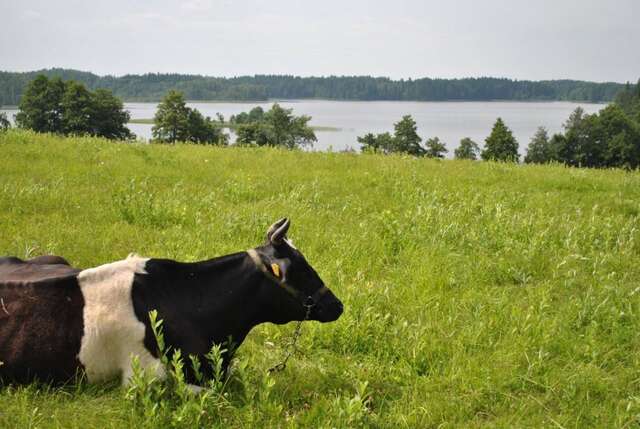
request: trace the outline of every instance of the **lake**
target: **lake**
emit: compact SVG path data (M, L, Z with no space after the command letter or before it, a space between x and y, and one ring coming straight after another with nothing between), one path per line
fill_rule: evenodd
M424 139L437 136L447 144L450 157L462 137L469 137L482 145L497 117L501 117L512 130L520 145L520 151L523 155L526 147L538 126L545 126L551 134L562 130L562 125L576 107L581 106L588 113L593 113L603 108L603 104L560 102L422 102L387 101L341 101L319 100L285 100L279 102L283 107L292 108L297 115L304 114L312 117L311 125L339 128L337 131L316 131L318 142L314 145L313 150L342 150L348 148L359 148L356 138L368 132L379 133L393 130L393 124L407 114L412 115L418 124L418 133ZM258 105L267 110L273 102L194 102L187 104L213 119L218 111L227 119L233 114L249 110ZM134 119L153 118L158 103L124 103ZM129 124L130 129L137 135L146 139L151 138L151 125ZM12 117L16 110L4 110Z

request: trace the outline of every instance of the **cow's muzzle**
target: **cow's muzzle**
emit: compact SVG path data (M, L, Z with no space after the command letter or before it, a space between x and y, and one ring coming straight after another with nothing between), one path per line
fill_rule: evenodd
M316 320L323 323L335 321L341 316L344 310L342 302L331 293L328 293L318 302L314 304L311 314L311 319Z

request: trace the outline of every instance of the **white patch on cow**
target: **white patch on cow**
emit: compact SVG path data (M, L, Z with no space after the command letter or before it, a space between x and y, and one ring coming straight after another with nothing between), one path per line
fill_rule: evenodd
M83 315L84 325L84 332L78 357L84 368L89 381L93 382L122 376L123 384L127 384L132 374L131 362L133 356L137 356L141 367L159 377L164 377L164 369L160 361L152 356L144 346L145 325L135 316L132 299L132 287L135 273L146 274L145 265L148 259L132 254L124 260L81 271L77 277L85 302Z

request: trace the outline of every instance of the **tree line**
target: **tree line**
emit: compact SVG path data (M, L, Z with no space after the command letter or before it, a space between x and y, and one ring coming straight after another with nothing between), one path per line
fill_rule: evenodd
M238 100L297 99L313 98L343 100L396 100L419 101L468 100L486 101L491 100L562 100L596 102L611 101L619 91L624 90L624 85L617 83L599 83L570 80L531 81L489 77L454 79L433 79L429 78L392 80L384 77L354 76L301 77L286 75L261 75L224 78L198 75L162 74L125 75L120 77L96 75L92 73L68 69L49 69L35 72L0 72L0 105L17 105L29 82L39 74L82 83L91 90L99 88L107 89L120 98L132 101L160 101L169 90L181 91L187 100Z
M540 127L530 141L524 159L524 163L536 163L540 164L556 162L575 167L617 168L637 169L640 165L640 79L637 85L627 85L616 97L614 103L608 105L597 113L587 114L578 106L563 125L563 132L557 133L550 137L545 127ZM422 145L422 138L418 135L416 122L410 115L406 115L398 122L394 124L394 133L368 134L357 138L364 152L389 153L400 153L437 158L443 158L448 151L444 143L437 137L426 139ZM519 145L512 132L502 119L498 118L493 126L490 134L485 140L483 149L469 137L463 138L454 153L454 158L475 160L479 157L484 160L514 162L518 162L520 158L518 151Z
M388 154L395 153L406 154L419 157L444 158L448 150L445 144L437 137L427 138L422 146L422 140L417 131L417 124L411 115L405 115L401 120L394 124L394 134L387 132L376 135L369 133L357 138L363 152ZM505 124L502 119L498 118L485 142L484 150L481 150L478 144L468 137L463 138L454 152L455 159L462 159L477 160L479 156L484 160L501 161L518 161L518 143L511 131Z

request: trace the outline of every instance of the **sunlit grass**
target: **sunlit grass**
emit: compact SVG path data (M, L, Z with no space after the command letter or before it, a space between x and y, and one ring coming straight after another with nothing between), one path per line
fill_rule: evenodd
M570 169L559 166L523 166L477 162L445 161L389 156L292 152L282 150L124 144L86 138L67 139L12 131L0 138L0 253L22 257L46 253L60 254L80 268L124 258L130 252L186 260L199 260L255 246L262 241L267 225L283 215L292 218L291 237L346 306L344 317L332 324L306 323L301 341L302 351L282 374L265 378L264 371L281 357L279 346L294 327L262 326L253 332L238 353L245 362L249 395L231 389L229 404L217 412L216 423L225 427L620 427L640 424L640 266L640 173ZM0 390L0 427L112 427L145 426L140 413L116 385L57 388L11 387Z

